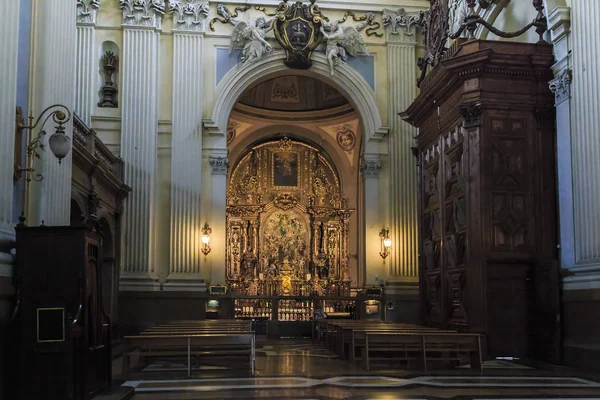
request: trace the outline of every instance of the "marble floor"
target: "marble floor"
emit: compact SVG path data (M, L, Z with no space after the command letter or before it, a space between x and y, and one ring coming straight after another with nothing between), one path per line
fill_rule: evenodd
M395 367L368 373L306 340L263 341L258 345L255 377L250 376L246 362L234 359L208 360L199 365L194 365L191 379L186 379L187 368L184 360L163 360L131 370L122 385L135 388L134 400L205 399L219 400L228 399L351 400L420 400L431 399L482 400L510 399L514 400L561 399L574 399L583 400L600 399L600 376L565 368L533 365L516 361L494 360L486 361L483 372L460 367L453 369L428 371L427 376L414 369Z

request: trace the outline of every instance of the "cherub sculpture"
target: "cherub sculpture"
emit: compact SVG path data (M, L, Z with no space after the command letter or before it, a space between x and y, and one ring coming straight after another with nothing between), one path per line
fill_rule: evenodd
M261 58L264 53L272 51L272 47L265 39L266 34L273 29L273 20L267 21L264 17L259 17L252 25L242 20L235 25L232 35L230 50L230 54L237 48L242 48L241 60L243 65L249 64Z
M347 55L349 54L354 57L361 55L368 55L369 53L366 47L364 40L356 28L352 27L342 28L337 22L325 23L321 28L321 32L327 41L326 54L330 68L331 75L334 75L336 65L347 60Z

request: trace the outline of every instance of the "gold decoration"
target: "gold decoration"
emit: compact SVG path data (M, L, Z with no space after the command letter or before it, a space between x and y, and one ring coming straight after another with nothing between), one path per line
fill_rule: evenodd
M354 133L350 124L344 124L335 128L337 135L337 141L340 146L347 152L351 152L355 147L356 137Z
M295 197L288 194L283 194L281 195L275 199L274 204L277 207L285 211L286 211L296 206L298 203L297 199Z

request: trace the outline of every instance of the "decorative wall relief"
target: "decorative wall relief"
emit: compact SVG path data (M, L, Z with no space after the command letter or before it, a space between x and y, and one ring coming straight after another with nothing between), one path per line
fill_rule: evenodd
M389 27L389 33L392 35L399 35L402 33L406 36L414 36L417 28L422 17L420 14L407 14L405 10L402 8L396 11L387 9L383 9L383 23L385 27Z
M375 32L382 27L380 23L375 21L375 14L370 12L358 18L353 12L349 11L344 14L342 19L338 20L338 24L343 24L350 15L354 22L360 22L360 24L356 26L357 31L362 31L365 27L369 26L369 28L365 30L366 36L371 36L382 37L383 33Z
M209 24L209 28L213 33L215 31L214 24L215 22L219 22L223 24L228 24L235 25L239 22L237 19L239 15L238 13L247 11L251 6L236 7L233 13L223 4L219 3L217 6L217 13L219 16L212 19Z
M274 79L271 92L271 102L288 103L299 103L300 99L299 93L298 78L295 76L285 76L287 77L276 78Z
M337 142L346 152L350 152L354 149L356 140L356 136L352 129L352 126L349 124L344 124L336 128L337 136Z
M237 130L240 126L241 125L237 122L232 120L230 120L227 127L226 140L227 144L229 144L235 138L237 134Z
M125 25L129 25L149 27L154 27L158 29L162 28L162 17L165 12L165 2L160 0L119 0L119 6L122 10L123 14L123 22Z
M264 54L272 51L272 47L265 39L266 34L273 29L273 20L267 20L263 17L259 17L254 21L241 21L236 23L231 39L230 50L230 54L235 49L242 48L241 57L241 64L244 65L251 63L260 59Z
M99 0L77 0L77 24L96 24L96 19L97 11L100 5Z
M113 77L118 69L118 56L111 51L107 50L101 60L105 78L104 84L101 89L101 99L98 104L99 107L105 107L114 108L118 107L118 91L116 87L116 83L113 81Z
M204 32L205 28L205 20L208 16L210 10L208 1L202 3L194 0L169 0L169 13L173 15L174 27L176 29L189 31Z
M336 21L331 23L326 23L320 29L327 43L326 50L326 55L329 63L331 76L335 71L335 66L343 62L347 61L348 54L354 57L361 55L370 55L363 38L357 29L353 27L342 28Z

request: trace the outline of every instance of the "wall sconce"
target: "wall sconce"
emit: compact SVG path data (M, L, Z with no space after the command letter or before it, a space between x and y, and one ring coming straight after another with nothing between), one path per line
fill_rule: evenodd
M34 121L34 117L30 113L29 120L29 125L25 125L23 119L20 107L17 108L16 128L17 140L15 143L18 148L15 152L14 180L17 181L25 174L25 178L27 182L44 180L42 174L36 173L33 167L35 159L40 157L39 150L45 150L45 146L42 140L46 133L44 126L50 118L57 124L55 128L55 133L50 136L48 143L52 152L56 157L60 165L63 158L69 153L71 146L70 138L65 135L65 125L71 118L71 113L67 107L59 104L55 104L46 108ZM24 130L29 130L26 147L26 165L24 169L17 164L20 162L20 146L22 135ZM40 130L34 138L30 132L38 126L41 121ZM50 112L45 116L48 111Z
M379 254L383 259L385 264L385 259L388 257L389 253L389 248L391 247L392 243L391 239L389 237L389 228L383 228L379 234L381 241L381 249Z
M210 253L211 249L209 245L211 237L212 230L206 222L204 226L202 229L202 240L203 246L201 250L202 252L205 256L209 253Z

